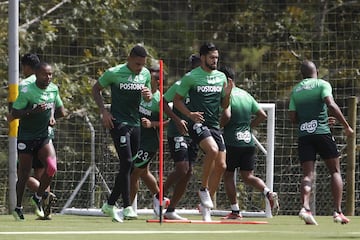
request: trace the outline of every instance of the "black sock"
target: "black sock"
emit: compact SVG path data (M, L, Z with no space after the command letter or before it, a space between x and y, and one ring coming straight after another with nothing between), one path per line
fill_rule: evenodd
M167 212L174 212L175 210L175 208L172 208L168 207L166 211Z

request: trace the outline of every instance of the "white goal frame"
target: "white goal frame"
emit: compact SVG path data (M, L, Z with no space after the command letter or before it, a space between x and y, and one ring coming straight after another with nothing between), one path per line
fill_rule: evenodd
M262 109L267 112L267 139L266 143L267 149L261 144L255 136L253 136L255 143L266 156L266 177L265 182L268 188L273 192L274 170L275 132L275 103L259 103ZM92 148L92 156L91 165L75 189L62 209L60 214L87 215L88 216L102 216L103 214L100 209L94 208L94 200L95 190L93 190L89 208L68 208L88 176L91 176L92 185L95 185L95 174L99 173L95 161L95 134L92 134L92 142L91 140ZM266 203L265 211L259 212L254 212L242 211L241 214L245 217L265 217L270 218L272 217L271 208L267 200ZM133 206L133 207L139 215L144 214L152 214L154 209L137 209L136 197ZM175 209L180 214L199 214L198 209ZM224 216L229 213L229 211L221 210L212 210L211 214L215 216ZM110 190L103 178L102 182L105 188L110 194ZM92 133L94 133L93 128L87 117L86 119ZM120 210L118 215L122 216L122 211ZM235 176L234 180L238 178Z

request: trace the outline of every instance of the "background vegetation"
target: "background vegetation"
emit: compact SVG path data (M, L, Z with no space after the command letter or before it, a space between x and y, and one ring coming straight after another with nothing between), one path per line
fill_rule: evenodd
M237 84L247 90L263 103L276 103L276 119L275 187L284 201L283 213L297 213L299 206L298 192L299 170L296 159L296 140L294 130L287 120L286 110L290 88L301 79L298 69L300 59L311 59L319 66L320 76L332 83L335 99L347 115L347 98L352 95L358 96L360 91L360 73L359 69L360 43L360 5L358 1L324 0L287 1L281 0L260 1L228 0L223 1L205 0L68 0L34 1L20 1L20 55L29 52L36 52L43 59L53 64L56 71L54 82L60 86L62 98L69 113L86 112L92 122L98 122L98 113L90 94L92 85L105 69L124 61L129 50L135 43L143 43L153 58L164 59L166 88L185 73L189 67L187 58L193 53L197 53L199 46L205 41L213 41L220 48L221 64L231 65L237 71ZM8 1L0 1L0 79L1 83L0 98L1 129L0 166L0 207L6 208L7 176L7 124L4 117L7 110L8 56ZM69 141L66 137L57 148L59 152L60 166L64 167L79 158L88 159L76 148L65 144ZM324 184L318 184L324 195L318 194L319 204L325 214L331 210L328 197L328 181L326 171L320 166L319 179L324 179ZM340 127L336 127L334 131L341 148L345 146L345 140ZM60 178L70 178L60 173L56 184L60 184ZM62 128L74 131L73 127L66 126ZM100 139L97 148L103 146ZM357 165L357 180L360 172ZM345 167L346 155L342 160ZM88 149L80 150L89 153ZM89 141L83 139L78 142ZM58 193L64 191L59 188Z

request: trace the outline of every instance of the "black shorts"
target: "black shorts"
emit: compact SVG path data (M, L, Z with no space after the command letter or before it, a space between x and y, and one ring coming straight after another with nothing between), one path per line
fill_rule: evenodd
M236 168L240 168L240 170L245 171L253 171L255 166L255 147L242 147L226 146L226 171L233 172L234 172Z
M337 149L337 146L334 137L330 134L323 134L319 135L310 135L299 137L298 142L298 154L300 162L311 161L316 161L316 154L318 153L322 159L327 159L336 158L340 155Z
M194 143L191 138L182 136L179 136L175 137L168 137L168 143L171 156L175 163L177 162L188 161L191 163L195 161L197 157L198 152L198 148L197 144Z
M200 123L194 123L196 124L189 125L188 131L190 136L194 141L194 142L198 144L204 139L208 137L212 136L217 144L220 151L224 152L225 150L225 145L224 140L222 136L222 132L219 129L209 128L205 126Z
M44 138L37 139L31 140L24 140L18 139L17 143L17 147L18 153L32 154L33 155L32 168L36 169L45 167L38 157L38 152L43 146L52 142L51 138L46 137Z
M51 139L47 137L42 138L29 140L24 140L18 139L17 142L17 147L18 153L37 154L40 149L45 145L51 142Z
M151 152L141 149L139 149L136 155L134 160L133 161L133 166L139 168L146 168L147 166L154 157L155 157L156 153L157 152Z

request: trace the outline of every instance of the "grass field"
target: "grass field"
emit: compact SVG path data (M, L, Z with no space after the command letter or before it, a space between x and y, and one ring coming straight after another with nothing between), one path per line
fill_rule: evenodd
M346 225L336 224L332 222L332 217L326 216L321 216L315 217L319 224L318 226L306 225L296 216L279 216L272 218L246 218L241 221L265 221L269 223L265 224L205 224L183 223L147 223L146 220L152 217L141 215L138 220L126 221L123 223L114 223L107 217L82 216L64 215L55 215L51 221L45 221L35 220L35 216L27 214L25 222L16 222L11 215L0 215L0 239L5 240L19 239L24 240L30 240L34 239L39 240L47 239L56 240L78 239L85 240L105 240L110 239L143 240L160 240L164 239L177 240L189 240L236 239L257 240L261 239L272 240L278 240L285 239L289 240L306 239L360 239L360 217L351 217L351 222ZM200 216L185 216L191 219L200 219ZM219 220L219 217L212 216L212 220Z

